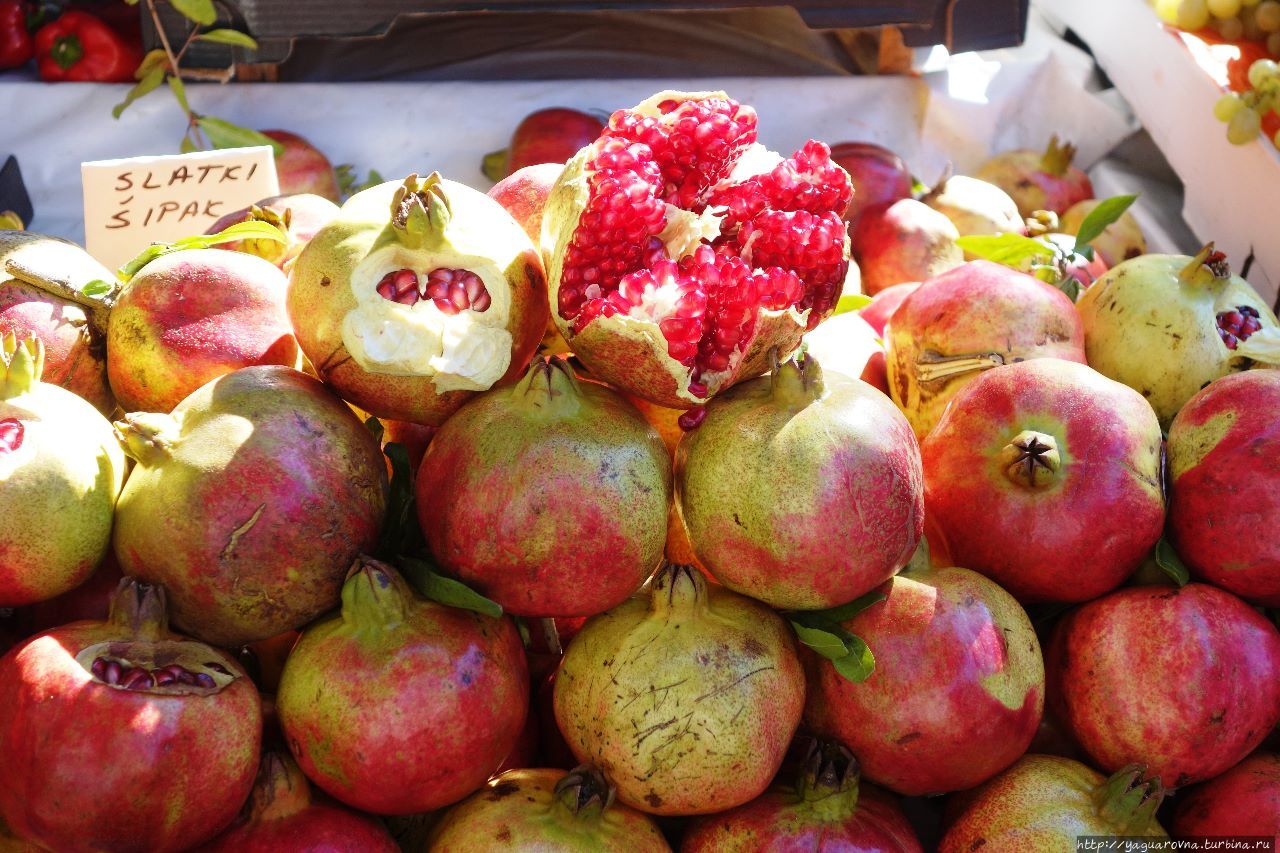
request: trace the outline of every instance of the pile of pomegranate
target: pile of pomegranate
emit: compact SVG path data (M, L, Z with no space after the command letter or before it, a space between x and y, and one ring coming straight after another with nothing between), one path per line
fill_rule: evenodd
M71 243L29 232L0 231L0 851L487 851L1073 851L1080 836L1280 838L1280 370L1280 325L1270 307L1211 245L1195 256L1150 255L1125 198L1097 200L1068 143L1001 155L923 190L899 157L876 144L807 142L789 154L763 147L756 111L721 92L664 92L604 120L561 108L529 117L486 165L503 179L487 193L432 172L374 185L335 205L301 187L227 217L209 235L149 252L114 274Z

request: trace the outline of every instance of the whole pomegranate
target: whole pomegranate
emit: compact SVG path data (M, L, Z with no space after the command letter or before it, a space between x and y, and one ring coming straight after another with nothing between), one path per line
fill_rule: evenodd
M1266 618L1231 594L1207 585L1192 583L1180 588L1136 587L1123 589L1082 606L1059 624L1050 646L1049 690L1075 737L1100 767L1111 771L1131 761L1142 762L1171 789L1219 775L1248 755L1280 720L1280 633Z
M825 371L864 381L888 396L885 350L879 334L858 312L847 312L825 321L804 337L805 352L824 367Z
M0 230L0 335L40 339L46 352L43 381L58 385L82 397L107 415L114 407L106 374L106 311L114 294L115 276L80 247L64 240L28 232ZM86 297L85 289L98 282L113 286L102 296Z
M176 625L206 641L231 648L300 627L337 604L345 572L356 555L376 544L386 503L386 471L377 442L350 409L314 379L288 367L266 366L242 369L209 382L181 403L171 415L131 414L116 425L136 465L119 500L114 537L115 553L125 573L166 585Z
M1007 233L1024 233L1026 226L1016 204L1004 190L986 181L962 175L947 176L930 190L921 200L930 207L946 216L954 225L960 236L983 235L997 235Z
M1274 343L1280 324L1263 299L1244 279L1231 274L1224 254L1212 251L1212 244L1195 256L1147 254L1122 262L1081 295L1078 307L1083 322L1088 363L1104 374L1143 393L1167 428L1182 405L1209 382L1252 366L1257 361L1280 364Z
M980 849L994 852L1075 850L1080 836L1138 836L1155 839L1168 837L1154 815L1165 794L1159 779L1146 779L1140 766L1125 767L1109 778L1074 760L1056 756L1028 754L1003 773L967 795L967 802L940 842L939 853L967 853Z
M482 172L496 182L506 178L527 167L542 164L557 164L562 166L582 148L595 140L605 128L602 118L594 114L562 106L538 110L524 117L513 132L508 148L485 155L482 165Z
M513 769L492 778L485 787L446 812L431 832L429 848L434 853L479 853L499 849L522 850L573 850L627 853L658 853L672 849L649 816L614 800L616 790L599 770L584 764L568 772L556 769Z
M235 250L259 256L285 271L305 246L323 226L337 216L339 209L332 201L314 194L276 196L262 200L251 206L226 215L213 224L205 233L216 234L236 224L249 221L267 222L281 229L287 237L286 244L268 240L240 240L220 245L219 248Z
M1059 290L1030 276L984 260L976 260L931 279L907 297L893 315L887 330L887 370L891 394L921 440L933 429L950 401L983 371L1005 364L1040 358L1058 358L1085 364L1083 327L1070 299Z
M889 203L912 197L913 179L904 161L896 154L887 148L870 142L847 142L832 146L831 159L849 173L853 193L844 217L851 227L855 226L863 211L871 206L883 203Z
M0 336L0 485L0 607L14 607L47 600L77 587L89 577L108 549L116 503L125 475L125 459L106 419L84 399L58 386L41 382L44 349L39 340L19 342L12 336Z
M740 805L762 794L781 764L804 709L804 675L789 627L767 607L721 587L709 586L699 571L688 566L665 564L640 593L621 605L589 620L570 644L555 680L554 716L576 758L601 766L617 787L621 803L660 815L710 814Z
M287 660L277 696L277 710L288 745L309 778L328 793L354 808L379 814L407 814L439 808L459 800L482 785L514 747L525 721L531 689L519 632L506 616L498 619L424 600L389 566L363 557L354 565L342 591L342 610L307 627Z
M843 742L858 756L864 778L906 795L932 794L970 788L1004 769L1025 752L1037 730L1044 706L1045 676L1040 647L1031 622L1017 602L995 583L965 568L922 568L897 576L880 589L886 597L843 623L846 629L864 640L876 655L876 669L866 681L856 684L839 674L829 660L813 658L805 723L814 731Z
M1028 217L1038 210L1046 210L1061 214L1077 203L1093 197L1093 189L1087 174L1071 164L1077 150L1071 143L1059 144L1058 137L1053 135L1044 153L1023 149L1002 152L985 161L975 173L975 177L995 185L1006 192L1015 202L1023 218Z
M259 696L252 683L229 654L168 631L163 589L127 579L122 581L107 622L81 621L29 638L0 659L0 752L6 759L0 774L0 816L17 835L57 851L173 851L187 849L215 835L233 819L251 790L258 757L262 725Z
M741 383L708 404L704 421L681 441L676 455L676 493L690 542L701 563L729 589L784 609L821 609L851 601L889 578L907 563L916 547L923 527L924 508L919 450L907 421L884 395L841 374L824 374L816 359L805 356L778 366L771 375Z
M166 254L147 264L124 286L112 310L107 339L108 373L114 395L125 411L169 412L193 391L215 378L247 366L266 364L296 366L299 352L284 306L287 281L279 269L265 260L246 253L207 249L195 249Z
M632 109L615 112L602 136L571 160L551 193L543 223L543 248L547 255L553 319L574 353L594 376L624 391L671 408L693 408L736 381L766 372L773 347L788 355L798 347L801 336L833 311L851 270L843 214L852 193L846 173L831 161L828 147L811 140L786 161L756 143L756 112L721 93L661 92Z
M285 195L314 194L337 204L341 196L336 172L332 164L325 155L305 138L286 130L266 130L262 133L284 147L275 157L276 170L281 193Z
M373 818L313 798L306 776L287 752L270 751L263 754L254 787L239 821L201 849L202 853L278 853L283 850L320 851L327 853L398 853L399 848L385 828Z
M908 296L921 286L919 282L909 282L891 286L882 290L873 297L871 303L857 312L873 329L879 337L886 338L886 331L889 320L897 309Z
M956 396L938 424L921 445L930 541L952 561L993 578L1022 602L1090 600L1120 585L1142 562L1161 536L1165 509L1161 486L1161 432L1154 414L1140 395L1083 365L1056 359L1039 359L995 368L981 375Z
M1137 221L1130 212L1125 211L1090 243L1108 269L1122 262L1146 253L1147 249L1145 238ZM1074 236L1085 219L1103 201L1098 199L1088 199L1075 204L1061 214L1059 228L1065 233Z
M882 851L886 853L919 853L922 849L912 827L894 800L870 785L860 784L858 762L848 749L838 744L802 739L807 754L793 780L778 780L766 793L744 805L716 815L695 819L686 830L681 847L682 853L709 853L728 850L747 850Z
M535 164L523 167L513 172L493 186L487 194L504 208L524 230L536 247L540 245L542 220L549 195L564 167L562 161Z
M851 232L852 253L858 262L865 292L874 295L891 286L903 283L923 281L961 265L965 258L956 241L960 235L954 224L945 215L914 199L908 198L890 203L882 203L866 208Z
M1280 607L1280 544L1272 537L1258 532L1280 529L1280 423L1275 416L1280 409L1280 370L1254 370L1217 379L1194 396L1176 415L1167 435L1170 495L1169 535L1178 553L1196 575L1263 607Z
M512 613L523 616L589 616L619 604L640 587L662 560L671 494L671 462L659 435L624 398L601 384L577 379L567 361L538 357L518 385L494 389L475 398L444 424L427 450L417 480L417 511L427 542L440 565Z
M287 307L300 345L321 378L346 399L375 416L438 426L473 394L522 374L548 324L545 282L539 254L521 228L499 204L483 194L433 174L424 179L411 176L402 183L388 182L356 194L343 205L337 218L321 229L302 251L291 270Z
M1258 751L1254 753L1221 775L1180 794L1171 823L1171 832L1176 837L1207 836L1268 836L1280 841L1280 753Z

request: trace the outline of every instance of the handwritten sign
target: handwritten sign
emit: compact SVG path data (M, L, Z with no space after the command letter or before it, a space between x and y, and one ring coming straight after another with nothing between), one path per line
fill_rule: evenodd
M115 270L154 242L168 242L203 233L221 217L280 192L271 147L263 146L183 154L87 162L81 164L84 201L86 249L100 262Z

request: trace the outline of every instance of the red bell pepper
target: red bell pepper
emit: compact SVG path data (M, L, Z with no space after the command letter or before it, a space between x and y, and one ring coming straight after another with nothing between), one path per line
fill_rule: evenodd
M0 0L0 70L15 68L25 65L34 55L33 40L27 26L28 9L25 2L18 0Z
M140 46L126 40L96 17L85 12L68 11L36 32L35 44L40 78L49 81L133 82L134 71L143 59Z

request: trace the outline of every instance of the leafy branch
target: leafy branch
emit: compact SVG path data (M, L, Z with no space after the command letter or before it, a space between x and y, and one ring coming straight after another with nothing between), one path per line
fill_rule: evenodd
M218 15L211 0L169 0L170 4L190 22L185 38L176 52L160 19L156 0L125 0L131 5L145 3L162 47L147 53L134 73L137 82L122 102L113 108L113 116L118 119L131 104L166 84L178 105L187 116L187 126L180 148L183 153L211 148L229 148L267 145L278 155L284 150L280 144L258 131L236 125L223 119L198 113L190 106L183 78L202 78L227 83L235 72L233 67L211 73L182 69L181 62L196 40L256 50L257 42L248 34L229 28L213 28Z

